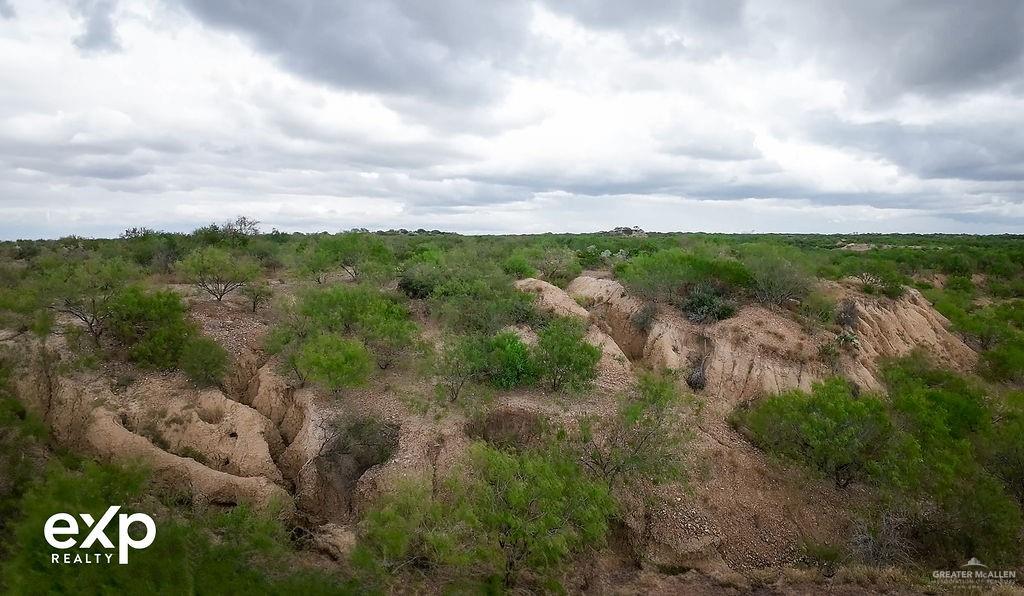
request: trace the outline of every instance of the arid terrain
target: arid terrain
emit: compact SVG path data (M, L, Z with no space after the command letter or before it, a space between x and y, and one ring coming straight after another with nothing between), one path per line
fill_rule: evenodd
M758 434L752 413L770 396L815 395L828 379L842 379L850 403L888 399L893 363L909 358L986 385L985 428L1011 418L1010 405L1021 378L987 376L979 354L993 348L951 323L907 276L888 296L876 276L838 268L829 280L788 257L780 261L805 271L798 287L778 300L759 299L759 256L771 247L695 246L684 241L682 254L747 264L754 272L749 286L682 260L666 269L669 278L690 266L710 280L730 309L707 319L671 295L693 296L703 282L667 281L668 296L640 276L641 256L679 250L673 236L652 250L646 237L606 235L637 257L589 256L592 248L534 250L535 240L520 242L526 272L505 260L501 276L536 315L493 318L477 328L459 318L494 294L476 293L450 313L444 301L458 292L437 287L424 294L409 281L425 265L451 271L464 239L428 236L408 244L383 243L352 258L340 252L317 261L316 252L331 236L280 242L280 262L264 263L219 299L207 287L224 269L201 274L181 264L144 273L144 290L178 296L186 325L224 350L225 364L208 383L174 366L144 364L132 346L149 319L135 319L133 336L113 327L93 345L82 335L83 319L59 288L38 306L54 317L42 334L32 327L37 314L8 300L3 344L10 395L47 429L28 452L35 475L61 454L146 470L147 486L132 497L132 507L150 512L161 522L244 508L282 528L286 566L324 575L319 588L417 593L481 589L492 572L506 573L500 589L515 592L549 591L556 583L571 593L641 594L794 593L917 593L941 590L927 575L940 561L974 553L924 551L932 530L915 529L894 542L864 547L866 519L886 507L905 510L911 499L944 504L925 491L901 493L880 479L887 460L879 436L856 444L870 460L843 463L862 471L846 479L802 443L807 462ZM615 503L601 518L599 539L580 531L535 561L528 552L512 575L511 559L453 557L456 546L438 546L437 533L458 538L454 513L426 513L416 526L394 530L414 544L388 545L385 515L394 495L422 486L432 503L461 503L452 478L469 486L488 475L472 465L479 444L514 458L561 451L575 469L608 471L594 462L626 452L619 476L595 474L593 484ZM315 295L377 292L398 304L412 331L385 351L367 323L337 326L339 337L356 337L378 360L358 380L331 358L347 343L316 357L305 351L355 301L314 313ZM508 381L507 360L465 373L465 383L453 397L445 351L473 334L500 336L536 356L537 373ZM555 387L544 368L562 352L549 348L551 321L565 321L596 354L577 387ZM675 402L643 420L666 433L662 452L635 439L645 428L615 426L643 379L668 379ZM12 291L30 291L34 255L5 262ZM1015 527L1016 553L958 538L948 544L970 544L1019 567L1020 526ZM964 435L981 462L993 450L1019 457L1021 445L1001 446ZM871 244L844 244L828 252L886 255ZM53 252L72 264L94 248L57 248ZM226 249L248 260L259 237ZM243 290L261 279L267 296L254 302ZM985 467L1012 494L1016 477ZM677 465L672 475L646 459L671 458ZM817 315L803 308L813 297L825 305ZM233 539L221 529L211 531L214 543ZM6 569L21 574L26 563L15 560ZM278 339L282 329L292 329L291 343ZM146 234L116 242L129 247ZM13 487L12 497L38 489ZM893 430L906 423L895 413ZM116 307L103 321L122 316Z

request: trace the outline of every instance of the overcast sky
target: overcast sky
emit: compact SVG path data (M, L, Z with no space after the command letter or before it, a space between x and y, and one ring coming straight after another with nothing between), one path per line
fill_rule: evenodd
M798 232L1024 232L1024 3L1017 0L826 1L513 0L233 1L0 0L0 237L115 236L131 225L178 231L244 214L283 230L430 228L483 233L599 230L627 224L654 230Z

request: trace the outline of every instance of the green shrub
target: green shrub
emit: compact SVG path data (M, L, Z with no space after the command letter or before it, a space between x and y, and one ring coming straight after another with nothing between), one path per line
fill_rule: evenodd
M352 554L352 564L373 582L400 581L400 573L415 566L432 569L457 584L462 583L485 555L479 550L481 539L475 532L475 525L468 506L463 502L449 502L436 498L429 487L413 484L407 484L390 491L379 500L359 525L357 545Z
M801 302L799 308L799 312L810 321L822 325L829 325L835 321L837 306L836 302L829 297L823 294L815 292L810 292Z
M439 266L434 263L419 262L407 266L400 275L398 285L399 289L409 297L416 299L425 299L430 297L442 280L442 273Z
M785 257L780 252L762 252L747 259L745 263L751 272L753 293L755 298L764 305L784 306L788 301L798 301L805 297L811 290L813 281L810 276L800 265Z
M18 509L18 502L31 481L38 477L43 467L43 447L47 439L47 430L43 420L25 408L15 395L11 378L13 374L13 365L0 354L0 536L6 536L7 525L14 517ZM0 547L0 559L8 549Z
M533 277L538 273L523 254L518 253L514 253L507 258L502 264L502 268L505 273L515 278L520 279Z
M510 389L533 384L539 376L538 366L530 349L514 332L504 331L491 338L488 342L488 370L487 374L489 382L497 388Z
M477 442L469 449L469 470L463 482L453 475L439 492L408 484L380 503L360 524L358 545L353 554L353 564L387 587L387 582L405 582L403 574L416 569L430 569L434 578L444 580L448 590L471 592L493 592L517 588L527 579L542 579L547 590L557 590L555 575L571 557L585 549L600 546L606 537L614 505L607 488L589 480L569 454L552 451L506 453Z
M148 291L138 286L132 286L122 291L113 298L109 304L106 325L110 330L110 335L126 348L130 360L145 368L170 369L177 367L184 347L189 339L195 332L195 328L185 318L186 309L179 296L171 291Z
M833 480L837 487L846 487L853 481L879 473L883 465L893 433L892 426L881 400L871 396L853 397L848 383L840 379L833 379L815 385L811 394L796 390L761 400L748 410L738 412L736 419L753 441L766 450L781 456L810 466Z
M488 340L481 336L459 336L450 339L445 344L435 366L435 372L442 390L450 402L456 401L465 387L469 384L482 379L486 376L489 366L489 351Z
M584 338L586 330L582 322L569 318L556 318L549 322L538 334L536 357L540 373L552 391L567 389L573 391L581 391L588 388L597 375L597 365L601 357L601 350L587 342Z
M329 389L336 392L343 388L362 385L370 375L372 364L370 355L361 343L331 334L320 334L305 342L299 350L296 359L297 369L303 377L321 383Z
M507 280L481 278L468 280L449 280L440 285L432 296L431 309L442 321L452 328L462 332L491 334L511 324L531 323L538 318L533 305L535 295L515 290Z
M996 477L1000 479L1015 498L1020 506L1024 508L1024 443L1021 439L1024 435L1024 393L1016 393L1008 396L992 426L992 431L983 443L982 451L986 467Z
M469 506L490 548L496 551L502 585L509 587L516 585L523 570L538 573L558 570L570 556L584 549L599 546L603 543L608 530L609 519L615 508L608 490L587 478L576 462L567 454L554 451L507 453L477 443L469 452L473 468L479 480L469 486Z
M863 532L860 551L894 551L878 542L898 546L897 552L914 552L930 565L948 565L973 555L997 562L1014 561L1020 554L1021 509L1014 497L1019 489L1019 442L1008 435L1018 431L1012 399L998 416L991 410L993 400L981 386L948 371L936 369L919 354L887 365L883 375L890 393L887 402L871 396L853 396L845 382L836 379L816 386L811 394L795 391L767 398L746 410L738 410L732 419L757 443L769 451L827 474L840 486L859 479L876 488L879 507L903 520L898 526Z
M632 485L648 481L657 483L684 478L682 451L691 434L684 429L684 418L676 407L684 403L673 378L648 373L641 376L630 393L621 397L615 418L601 422L589 418L580 423L581 459L588 470L601 479L612 489L621 484ZM686 406L695 406L693 402L687 402Z
M558 286L563 286L580 274L582 269L577 259L575 252L567 248L548 248L541 251L539 255L533 259L532 264L546 281Z
M348 334L354 334L360 339L359 350L364 353L370 349L379 368L387 368L412 345L416 330L415 324L409 320L409 312L394 299L369 286L335 286L311 290L301 294L297 307L284 309L281 323L271 330L266 345L269 352L282 355L291 368L301 377L305 376L299 362L300 356L310 341L334 341L317 339L321 336L331 336L338 340ZM307 362L311 356L311 352L306 354Z
M723 296L720 290L710 284L702 283L693 287L682 303L682 309L688 319L697 323L711 323L731 317L735 313L736 307L732 302Z
M305 292L300 296L299 313L305 320L305 324L314 330L337 333L348 333L354 331L361 316L377 308L386 308L380 304L386 300L378 291L367 286L343 286L339 285Z
M580 266L584 269L596 269L600 267L604 264L604 260L600 252L595 245L589 245L585 248L577 251L576 256Z
M750 286L752 279L750 272L742 263L729 259L707 257L685 252L679 249L670 249L635 257L617 269L616 273L630 289L648 299L677 305L681 304L689 289L698 284L715 286L723 293L733 293Z
M365 345L374 355L379 368L386 369L411 346L417 329L415 324L409 320L409 314L403 307L387 300L377 300L368 305L357 317L357 330Z
M366 278L378 280L388 279L393 275L394 263L394 256L383 241L371 234L360 232L349 232L337 235L321 237L310 242L301 248L297 256L299 271L315 280L318 284L322 284L331 272L342 270L353 281L360 281Z
M225 349L212 339L200 336L193 336L184 345L180 355L179 366L184 373L197 385L206 386L218 384L226 372L228 363L228 355Z
M261 305L266 304L273 297L273 293L268 283L264 280L247 282L241 289L242 295L248 300L251 305L253 313L256 313Z
M87 513L98 519L111 504L122 505L122 513L137 511L147 500L144 493L146 474L138 469L84 462L79 469L68 469L54 464L23 498L12 526L11 542L18 545L0 565L0 591L15 594L125 594L134 593L177 594L194 593L199 585L205 594L290 594L355 594L360 592L352 582L315 571L303 571L293 564L284 527L269 515L257 514L243 505L225 513L214 512L190 517L183 512L169 517L157 516L157 535L149 548L131 551L129 564L55 565L49 561L54 548L45 541L41 527L54 512Z
M1018 336L1013 339L1005 342L982 354L982 360L981 371L984 376L992 380L1019 384L1024 383L1024 337Z
M97 346L106 330L111 304L121 292L140 276L138 268L119 258L105 259L97 255L80 262L62 262L46 267L41 284L47 300L53 300L57 310L83 323Z

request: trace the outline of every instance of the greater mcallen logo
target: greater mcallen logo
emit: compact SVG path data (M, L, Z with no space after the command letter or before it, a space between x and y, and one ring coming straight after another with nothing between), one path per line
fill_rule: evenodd
M1008 585L1016 583L1017 575L1016 570L991 570L977 558L972 557L958 570L937 570L932 573L933 580L941 584L964 586L979 586Z
M77 546L77 552L51 553L51 564L83 564L110 563L114 554L102 551L115 549L115 545L106 534L107 527L116 516L118 520L117 535L117 545L118 563L123 565L128 563L128 554L131 549L143 549L151 545L156 535L156 527L152 518L145 513L117 514L121 506L111 506L97 522L91 514L85 513L79 514L82 523L69 513L58 513L48 518L44 526L44 538L53 548L66 551ZM128 531L133 524L140 524L146 529L144 534L139 540L132 537ZM76 539L87 529L88 532L80 543Z

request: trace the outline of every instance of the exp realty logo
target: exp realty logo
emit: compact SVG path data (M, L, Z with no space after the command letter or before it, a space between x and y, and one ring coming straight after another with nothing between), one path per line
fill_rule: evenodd
M990 569L978 559L972 557L958 570L935 570L932 574L933 581L945 585L968 587L989 587L997 585L1011 585L1016 583L1017 575L1016 570L996 570Z
M114 555L103 551L117 549L118 563L123 565L128 563L128 554L130 549L144 549L152 544L156 535L156 527L153 519L145 513L117 514L121 506L111 506L97 522L91 514L82 513L77 516L83 521L84 529L75 517L68 513L58 513L48 518L44 526L44 536L48 544L56 549L64 551L77 547L76 552L51 552L51 564L89 564L110 563ZM105 530L116 515L118 520L117 535L117 547L110 539ZM141 524L145 531L141 538L133 538L129 531L133 524ZM79 543L77 539L85 530L89 531Z

